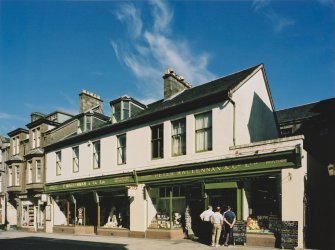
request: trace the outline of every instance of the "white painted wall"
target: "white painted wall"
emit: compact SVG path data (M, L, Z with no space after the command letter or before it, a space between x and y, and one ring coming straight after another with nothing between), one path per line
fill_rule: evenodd
M146 231L147 227L146 226L147 217L146 204L147 204L145 199L144 198L144 191L143 189L145 185L141 184L137 186L134 197L131 197L130 204L130 231L138 231L142 232Z
M108 134L96 139L101 141L101 169L93 169L93 146L87 141L79 144L80 163L80 169L78 173L73 173L72 168L72 147L77 145L72 145L66 148L61 149L62 153L62 174L56 177L56 168L55 151L47 153L46 157L47 161L46 183L86 178L90 177L108 175L136 170L158 168L166 166L183 164L220 159L225 155L229 153L229 146L233 146L233 108L231 104L226 102L222 102L215 105L205 107L142 125L141 127L134 127L126 130ZM249 143L251 140L248 124L254 100L254 92L261 98L266 107L270 110L272 110L262 73L259 71L241 87L234 93L233 98L236 103L236 109L237 115L236 120L237 126L236 130L237 144ZM213 150L200 153L195 153L195 122L194 115L200 113L212 110ZM186 117L187 136L187 154L182 156L171 157L171 121ZM156 125L164 123L164 159L151 159L151 131L150 126ZM123 165L117 165L117 135L124 133L127 135L127 163ZM262 138L267 139L275 135L274 121L265 116L261 123L265 128L258 131L258 133L263 133ZM257 114L256 119L263 119L262 114Z
M269 95L266 86L265 80L261 69L259 71L235 92L233 94L232 98L236 104L236 145L271 139L278 138L278 133Z
M297 169L282 169L282 221L298 221L298 248L303 249L303 236L304 214L304 205L303 201L304 197L304 179L307 172L307 153L303 149L302 156L302 167Z

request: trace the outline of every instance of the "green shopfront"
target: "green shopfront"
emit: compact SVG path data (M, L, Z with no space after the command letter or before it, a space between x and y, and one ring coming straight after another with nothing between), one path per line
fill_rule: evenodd
M45 185L45 190L57 204L66 219L66 223L62 225L53 224L55 232L59 226L73 228L92 227L92 233L108 235L123 235L127 236L184 238L185 229L190 227L197 237L201 232L201 222L199 216L207 205L225 207L230 204L237 215L237 219L245 221L248 235L256 234L273 235L277 224L282 220L282 211L286 203L282 204L282 184L285 178L282 170L289 169L295 170L301 168L301 156L300 145L295 148L284 151L233 157L212 161L137 171L110 176L60 183L50 183ZM143 205L143 210L135 209L134 203ZM141 230L139 226L134 231L132 225L143 223ZM137 187L142 187L141 194L134 194L139 191ZM144 214L145 219L139 222L139 217ZM136 203L139 198L144 202Z

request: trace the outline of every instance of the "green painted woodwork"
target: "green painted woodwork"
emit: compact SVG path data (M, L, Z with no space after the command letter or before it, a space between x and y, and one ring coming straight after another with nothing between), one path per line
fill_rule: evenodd
M237 188L237 182L221 182L217 183L206 183L205 185L205 189L207 190L212 189L216 189L233 188Z
M117 175L106 177L99 177L63 183L51 184L46 184L44 188L46 193L52 193L73 190L82 190L112 187L119 187L131 185L136 185L142 183L146 184L163 183L172 183L184 182L190 180L199 180L215 178L222 178L232 176L243 176L253 174L270 173L283 168L296 168L301 166L301 153L299 148L288 151L232 158L215 161L194 163L190 164L138 171L129 172L121 175ZM213 184L206 184L206 188L210 189L215 187L219 183ZM221 185L231 185L229 184L220 184Z
M242 190L241 188L237 188L236 196L237 202L237 220L241 220L242 219L243 207L243 203Z

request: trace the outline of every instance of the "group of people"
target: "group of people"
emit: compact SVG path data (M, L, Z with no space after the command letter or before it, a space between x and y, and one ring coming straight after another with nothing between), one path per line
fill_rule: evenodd
M214 247L218 247L220 241L222 228L224 231L223 235L224 239L224 245L227 246L229 245L231 238L232 240L233 227L236 221L236 215L232 210L230 206L227 206L227 210L221 215L221 207L216 207L214 213L212 206L209 205L207 209L199 215L203 223L203 229L204 229L202 237L201 237L205 243L209 244Z

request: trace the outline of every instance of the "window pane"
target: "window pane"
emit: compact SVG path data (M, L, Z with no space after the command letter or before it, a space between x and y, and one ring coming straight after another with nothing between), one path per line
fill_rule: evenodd
M195 116L196 126L196 132L195 130L196 136L195 134L196 140L196 151L202 151L211 150L212 148L212 115L211 111L206 113Z
M152 154L152 158L163 158L164 151L163 144L163 124L160 124L160 125L152 127L151 130L152 136L151 140Z

